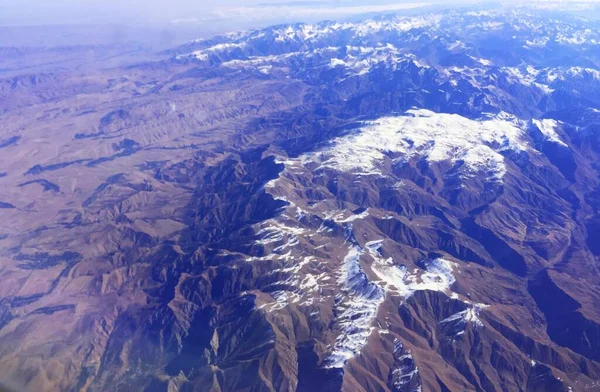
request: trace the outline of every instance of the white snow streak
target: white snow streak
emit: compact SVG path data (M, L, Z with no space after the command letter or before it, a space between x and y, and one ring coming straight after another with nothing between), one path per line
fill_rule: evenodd
M558 126L558 121L551 119L544 119L540 120L533 120L534 125L536 125L538 129L542 132L547 140L554 142L563 146L568 147L566 143L562 141L559 135L556 131L556 129Z

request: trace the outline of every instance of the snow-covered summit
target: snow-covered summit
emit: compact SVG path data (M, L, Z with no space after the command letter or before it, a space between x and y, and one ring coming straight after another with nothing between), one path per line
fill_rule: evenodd
M387 158L394 163L406 162L413 159L424 159L430 162L439 162L448 161L454 164L460 161L462 165L461 171L464 176L479 175L483 174L491 180L501 180L506 172L502 151L510 149L523 150L527 149L522 129L516 120L511 121L497 117L491 119L473 120L454 114L437 113L423 109L413 109L400 116L384 117L377 120L365 122L358 130L348 135L339 137L328 147L306 158L318 163L320 168L329 168L341 171L349 171L364 175L371 174L382 174L381 166Z

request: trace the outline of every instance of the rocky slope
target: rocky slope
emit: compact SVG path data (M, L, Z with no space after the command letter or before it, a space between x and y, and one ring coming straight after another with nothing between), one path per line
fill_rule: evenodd
M389 16L353 23L279 26L196 41L167 53L162 61L77 75L73 72L12 76L0 80L1 111L8 120L1 134L0 241L0 381L19 390L78 391L581 391L596 387L600 378L600 277L599 273L600 185L600 77L597 22L563 16L535 14L520 10Z

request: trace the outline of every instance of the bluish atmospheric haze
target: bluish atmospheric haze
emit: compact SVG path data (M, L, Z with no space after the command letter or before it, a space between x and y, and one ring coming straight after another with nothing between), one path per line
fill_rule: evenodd
M43 25L124 23L133 25L142 24L196 24L201 23L212 24L232 22L242 27L272 22L293 20L306 21L335 17L345 17L363 13L404 10L437 3L445 3L441 0L329 0L325 1L309 0L296 1L284 0L105 0L4 0L0 17L0 25ZM459 0L454 2L466 2L469 0Z

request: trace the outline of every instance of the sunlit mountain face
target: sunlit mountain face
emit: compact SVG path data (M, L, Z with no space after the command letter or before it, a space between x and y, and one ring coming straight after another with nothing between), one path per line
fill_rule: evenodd
M92 47L0 49L4 71L0 77L0 382L18 391L389 391L585 391L600 385L600 27L599 21L546 10L485 8L377 16L350 22L281 25L197 40L158 54L135 48Z

